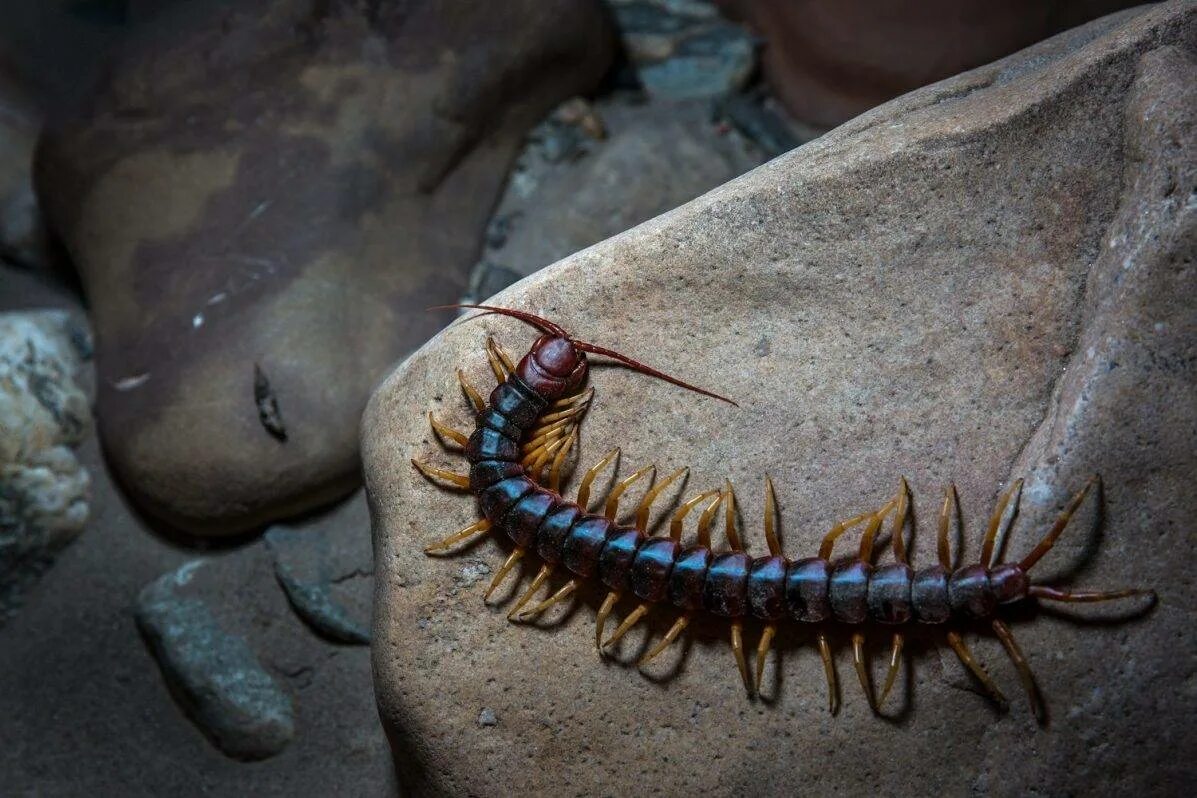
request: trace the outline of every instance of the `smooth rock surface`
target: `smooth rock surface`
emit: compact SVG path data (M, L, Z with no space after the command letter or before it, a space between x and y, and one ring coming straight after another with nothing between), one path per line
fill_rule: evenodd
M421 548L477 518L471 498L433 485L410 469L411 456L460 469L462 458L442 449L426 425L429 409L459 428L470 424L453 369L487 385L482 343L488 330L519 354L535 337L519 323L493 317L452 327L405 361L373 395L361 434L378 569L373 652L376 693L401 780L415 794L770 794L1146 794L1185 794L1197 779L1193 712L1194 588L1188 558L1197 506L1197 322L1194 311L1194 71L1197 5L1169 3L1087 25L996 63L897 99L687 205L567 259L496 297L495 302L543 313L583 338L618 349L739 399L739 410L617 368L593 369L597 397L582 430L580 461L586 467L613 445L623 446L623 474L647 462L692 468L686 494L715 486L727 475L738 486L749 551L763 553L761 480L767 472L779 487L784 547L791 557L810 555L833 522L886 501L904 474L915 494L914 563L934 561L934 520L944 482L956 480L966 517L963 559L975 561L986 516L1004 484L1026 476L1022 511L1006 552L1021 557L1093 471L1105 478L1098 524L1092 499L1033 576L1075 587L1149 586L1161 591L1159 606L1144 615L1128 605L1015 612L1012 623L1049 705L1050 727L1035 726L1014 671L991 635L967 635L975 651L1013 700L1011 712L999 715L977 694L933 630L916 631L885 721L872 715L853 678L847 633L834 635L845 707L829 717L821 665L807 632L784 626L765 674L764 701L745 698L721 624L699 624L693 637L640 675L631 663L671 624L673 612L656 609L605 663L593 652L593 617L602 592L592 588L535 627L509 625L503 615L517 589L508 585L487 609L480 595L508 547L488 539L452 557L428 558ZM869 655L879 675L889 635L873 633ZM537 563L523 565L523 586Z
M138 625L147 640L171 689L196 723L218 748L235 759L261 760L282 752L295 734L292 701L271 674L266 671L245 639L223 629L206 602L185 592L196 571L207 564L202 560L193 560L152 582L139 594L136 615Z
M90 332L66 310L0 312L0 625L12 611L35 578L49 566L56 554L83 531L89 516L90 480L87 470L78 462L73 449L90 432L92 423L88 397L79 382L91 354Z
M478 0L362 4L305 0L256 0L244 4L186 4L180 19L165 15L132 44L86 115L48 130L39 162L38 185L50 217L80 269L97 328L100 429L109 458L140 507L172 526L204 535L229 535L318 505L350 490L359 480L356 425L370 391L389 364L434 332L442 320L424 311L430 305L458 299L477 255L486 219L525 132L555 104L598 83L611 59L610 35L597 0L523 0L500 15Z

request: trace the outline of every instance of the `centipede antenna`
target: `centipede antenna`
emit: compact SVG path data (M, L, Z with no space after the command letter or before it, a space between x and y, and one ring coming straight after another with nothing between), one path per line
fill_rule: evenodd
M575 347L583 351L611 358L636 371L662 380L694 392L725 402L734 406L739 407L738 403L731 399L721 395L686 382L656 369L616 351L587 342L574 339L570 339Z
M569 337L565 330L555 323L529 312L495 306L477 304L459 303L429 307L429 311L449 309L474 309L486 311L486 313L471 317L467 321L479 318L485 315L494 314L504 315L518 319L546 333L566 338Z

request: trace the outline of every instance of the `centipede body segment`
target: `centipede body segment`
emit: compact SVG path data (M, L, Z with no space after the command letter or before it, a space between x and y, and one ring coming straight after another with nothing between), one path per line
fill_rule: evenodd
M1022 490L1018 480L1000 497L985 532L979 563L953 568L948 533L958 509L955 487L948 486L938 517L937 564L916 570L908 562L905 540L911 497L905 479L881 507L838 522L824 537L817 556L791 560L782 552L776 531L776 497L772 481L765 477L765 538L769 554L755 558L746 552L735 524L735 493L730 482L683 500L672 514L667 535L650 536L646 531L652 503L688 472L681 468L655 483L655 467L647 466L612 484L599 514L587 510L598 474L618 465L619 449L612 449L582 476L574 502L561 495L562 470L595 391L583 388L588 374L587 353L604 356L642 373L734 405L732 400L685 382L611 350L570 337L558 324L523 311L480 305L464 306L518 318L543 333L517 365L492 338L487 340L486 355L498 383L487 400L457 372L477 419L472 435L454 430L428 415L434 433L445 443L460 446L471 467L464 474L411 461L428 479L475 494L483 518L426 548L428 554L444 553L481 534L503 534L515 547L484 593L487 600L523 558L536 558L541 564L528 588L513 604L507 619L527 622L571 596L583 582L598 581L607 591L596 617L595 645L601 651L616 643L654 608L672 609L677 615L665 636L639 660L645 665L676 641L699 613L725 620L737 669L748 693L759 692L765 660L777 634L788 623L811 625L827 679L830 711L838 708L838 685L827 628L836 623L850 628L856 674L872 708L877 710L893 688L908 628L913 624L943 628L947 643L997 705L1007 700L958 633L962 625L987 624L1010 655L1037 719L1046 717L1030 668L1001 612L1009 605L1029 599L1066 602L1104 601L1153 594L1150 590L1074 591L1032 584L1028 573L1052 547L1099 478L1093 477L1071 500L1039 543L1020 562L994 562L998 534L1014 515ZM889 664L879 698L875 698L864 654L864 624L892 627ZM648 486L629 526L616 523L620 499L627 490L643 480ZM833 561L834 543L850 530L862 530L857 556ZM758 619L763 626L750 670L744 643L744 620ZM894 562L875 566L875 540L889 522ZM618 604L626 598L635 604L605 640L604 633ZM728 549L716 550L711 541L712 527L721 520ZM544 599L533 601L548 582L561 574L566 580ZM683 532L687 516L697 515L695 540L686 543Z

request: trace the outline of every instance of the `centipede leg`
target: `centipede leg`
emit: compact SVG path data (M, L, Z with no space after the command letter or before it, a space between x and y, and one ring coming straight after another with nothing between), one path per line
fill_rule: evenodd
M690 614L682 614L674 623L661 641L641 658L638 663L638 667L642 667L646 665L670 646L690 623Z
M617 642L648 612L650 605L646 603L641 603L629 614L617 628L611 637L601 645L601 648L609 647Z
M447 549L460 542L479 534L490 530L491 525L488 520L482 519L443 539L424 548L424 554L433 554Z
M515 548L496 573L483 597L484 602L488 601L490 597L503 581L508 574L525 554L525 549L521 548Z
M548 484L549 489L555 493L560 493L561 475L563 465L568 454L573 447L577 444L578 438L578 430L574 429L563 446L553 458L549 473Z
M585 473L579 485L577 493L577 504L585 511L589 503L591 486L598 473L613 461L617 461L620 456L621 451L619 447L615 447L604 455L600 460Z
M887 675L880 698L878 702L878 710L883 706L894 684L899 669L901 654L904 642L904 636L900 633L894 633L892 640L890 659Z
M864 656L864 643L865 639L863 633L855 632L852 637L854 666L861 686L871 709L876 713L877 709Z
M824 668L826 680L828 685L829 711L833 716L838 712L839 704L839 694L834 662L829 642L825 633L819 632L816 637L817 643Z
M994 550L1002 520L1013 497L1021 495L1023 480L1017 479L1001 497L995 506L983 541L979 563L989 568L992 563Z
M759 696L763 673L765 660L770 649L772 641L776 633L777 628L775 624L767 624L764 628L756 652L755 682L754 684L756 692Z
M948 571L952 571L952 561L949 540L949 533L952 516L955 515L959 520L959 505L957 492L954 483L949 483L946 489L939 517L937 541L937 549L940 565Z
M460 447L464 447L468 441L468 436L464 433L447 426L436 419L432 411L428 411L428 419L433 430L441 439L451 441Z
M434 480L441 480L461 489L468 489L470 484L468 475L458 473L428 465L415 459L411 459L411 464L423 475L427 478Z
M601 656L603 655L601 640L606 621L622 594L620 591L610 591L605 598L599 609L596 619L595 640L595 646Z
M465 376L463 370L458 368L456 373L461 387L467 398L471 404L476 414L481 414L486 409L486 404L478 390L471 384Z
M571 579L551 596L533 607L523 612L517 619L523 621L528 620L541 614L546 610L569 597L577 590L579 583L577 579Z
M1008 709L1008 701L1004 695L986 671L977 661L963 640L957 632L949 630L947 634L947 641L962 662L984 687L992 699L1003 711Z
M515 370L514 365L501 346L493 337L488 337L486 343L486 349L488 360L497 383L503 384L510 374Z
M743 645L743 624L741 620L737 619L730 624L730 641L734 656L746 691L752 695L752 685Z
M647 533L647 528L652 505L659 495L673 483L689 473L689 467L683 467L678 469L648 490L644 495L635 512L635 525L637 529Z
M1102 591L1086 590L1068 591L1042 585L1033 585L1029 588L1028 595L1034 598L1065 603L1095 603L1139 596L1150 596L1152 601L1156 601L1157 595L1154 590L1148 589L1133 588L1110 591Z
M651 474L649 481L650 485L655 479L656 471L656 465L649 465L638 470L615 485L609 494L605 503L604 514L610 520L614 521L618 511L619 501L626 489L647 474Z
M1093 486L1100 484L1100 477L1095 474L1078 493L1074 496L1046 535L1024 559L1018 564L1023 571L1028 571L1051 549L1066 527L1071 518Z
M553 571L553 566L545 562L541 567L527 590L517 601L507 615L509 621L514 620L521 610L540 589L547 580Z
M1045 720L1045 710L1035 682L1034 676L1009 627L1001 619L993 619L992 624L993 630L1005 648L1016 668L1031 706L1032 711L1039 723L1043 724Z

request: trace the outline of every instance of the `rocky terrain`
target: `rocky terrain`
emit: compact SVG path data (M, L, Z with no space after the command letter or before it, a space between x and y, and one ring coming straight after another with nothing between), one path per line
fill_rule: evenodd
M1002 715L985 702L940 638L924 631L908 649L902 685L884 718L875 718L853 680L846 636L835 637L845 705L837 717L828 716L821 664L808 635L785 628L760 701L746 699L721 624L702 625L665 660L638 674L634 662L674 621L668 609L655 610L604 662L593 649L594 585L536 624L510 624L503 615L522 587L509 583L487 608L481 592L510 546L488 538L451 557L425 557L422 548L477 518L474 500L424 478L408 464L413 456L456 469L463 461L427 427L429 410L459 429L471 423L453 371L488 385L481 341L492 332L513 352L524 352L535 333L513 320L492 318L451 327L410 358L375 392L363 422L362 441L376 552L375 686L401 783L420 794L703 792L712 795L788 793L799 783L829 794L1183 794L1197 777L1192 765L1192 587L1178 550L1188 549L1197 463L1197 317L1193 314L1197 7L1167 4L1108 17L886 104L700 198L566 259L493 298L495 303L545 314L579 336L628 353L739 400L737 409L618 368L593 369L597 399L583 426L578 466L587 467L612 445L622 445L623 475L652 462L664 473L690 465L687 495L731 479L741 494L741 519L751 553L761 554L762 477L769 473L779 487L785 550L806 557L834 521L885 502L905 475L915 494L914 562L934 557L928 531L945 481L955 480L965 511L962 562L975 558L982 523L1004 485L1025 477L1021 514L1007 546L1013 557L1027 550L1071 494L1099 471L1105 487L1033 575L1044 581L1080 587L1155 586L1160 605L1025 612L1014 625L1049 705L1049 727L1040 729L1022 700ZM980 658L1014 696L1014 674L993 636L968 636ZM876 666L889 639L881 634L869 652Z

